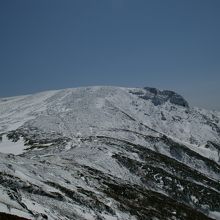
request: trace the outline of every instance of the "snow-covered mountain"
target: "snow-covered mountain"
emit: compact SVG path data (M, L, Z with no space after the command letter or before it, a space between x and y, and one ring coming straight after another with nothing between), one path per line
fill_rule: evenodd
M126 220L141 219L145 220L176 219L220 219L220 113L191 107L184 98L172 91L160 91L154 88L87 87L44 92L32 95L6 98L0 99L0 216L6 216L14 220L18 216L27 219L62 219Z

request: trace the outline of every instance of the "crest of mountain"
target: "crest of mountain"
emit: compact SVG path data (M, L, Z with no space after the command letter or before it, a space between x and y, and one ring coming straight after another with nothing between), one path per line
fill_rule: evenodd
M105 87L100 86L68 89L44 92L31 95L5 98L0 99L0 218L16 219L59 219L63 220L74 219L114 220L141 219L182 219L220 219L220 112L191 107L183 97L175 92L166 90L162 91L150 87L140 88Z

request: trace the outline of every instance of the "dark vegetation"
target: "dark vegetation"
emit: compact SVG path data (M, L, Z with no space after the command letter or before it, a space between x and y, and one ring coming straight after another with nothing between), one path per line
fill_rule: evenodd
M13 215L5 213L0 212L0 220L31 220L26 218L25 218Z

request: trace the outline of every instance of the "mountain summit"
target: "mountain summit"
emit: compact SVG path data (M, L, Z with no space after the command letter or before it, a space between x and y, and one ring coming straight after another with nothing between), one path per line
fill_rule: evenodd
M162 91L150 87L140 88L105 87L99 86L68 89L44 92L31 95L6 98L0 99L0 211L1 215L17 216L27 219L77 219L81 220L90 219L99 220L156 219L199 219L220 219L220 113L191 107L183 97L175 92L166 90Z

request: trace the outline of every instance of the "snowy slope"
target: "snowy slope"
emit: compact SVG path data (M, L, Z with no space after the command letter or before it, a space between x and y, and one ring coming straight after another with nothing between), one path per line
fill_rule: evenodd
M219 182L220 160L220 113L191 107L183 97L171 91L162 91L152 88L90 87L86 87L45 92L32 95L0 99L0 189L5 196L0 199L0 211L14 214L16 209L18 216L25 217L24 212L29 218L50 219L201 219L218 218L220 210L220 186ZM167 201L165 205L160 205L163 200Z

